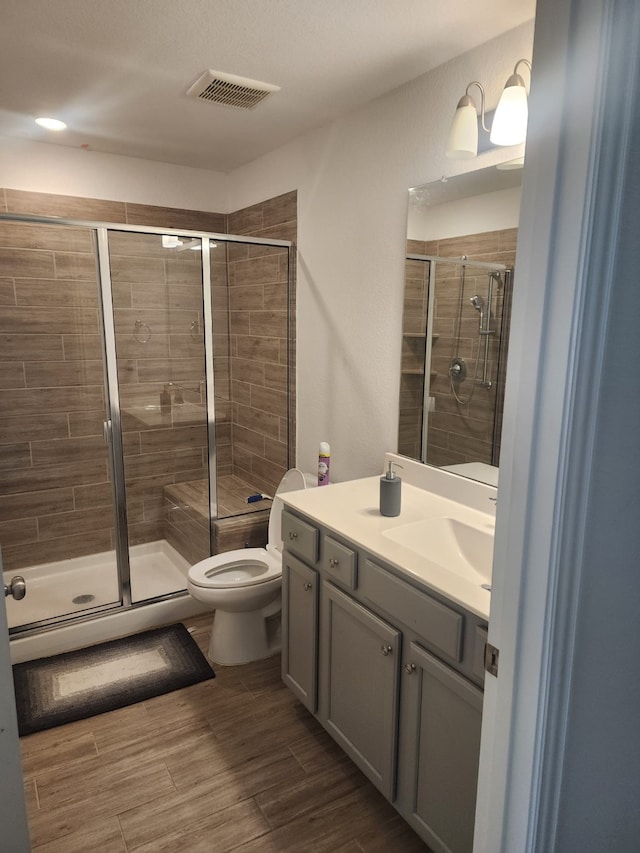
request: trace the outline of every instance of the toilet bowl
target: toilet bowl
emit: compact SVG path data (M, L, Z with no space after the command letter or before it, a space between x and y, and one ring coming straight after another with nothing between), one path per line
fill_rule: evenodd
M187 583L188 591L195 599L208 605L215 610L208 654L212 661L222 665L237 665L266 657L280 650L280 627L282 564L281 514L283 505L278 495L306 488L310 478L297 469L290 469L283 477L275 493L269 517L268 543L266 548L239 549L214 556L201 561L190 568Z

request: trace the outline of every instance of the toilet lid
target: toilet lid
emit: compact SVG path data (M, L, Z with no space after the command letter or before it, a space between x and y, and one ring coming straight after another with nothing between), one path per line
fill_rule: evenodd
M276 491L273 501L269 517L268 536L268 546L270 550L276 549L282 553L282 543L281 520L283 505L282 500L277 496L282 494L299 490L305 489L307 484L303 472L296 468L288 470L283 477Z
M269 581L282 575L282 561L275 558L264 549L254 548L228 552L208 558L196 564L189 569L188 576L190 582L194 585L209 589L245 586L252 586Z

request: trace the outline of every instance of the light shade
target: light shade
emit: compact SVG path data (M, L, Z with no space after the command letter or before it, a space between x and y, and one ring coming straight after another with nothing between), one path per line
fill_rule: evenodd
M459 101L452 123L446 145L446 154L447 158L464 159L470 159L477 156L478 144L478 117L475 104L470 96L466 95Z
M528 113L527 95L523 79L519 74L514 73L507 81L495 112L490 135L490 140L494 145L509 146L521 144L526 140Z
M66 129L67 126L66 123L58 119L47 117L39 117L34 120L39 125L49 130L60 131Z

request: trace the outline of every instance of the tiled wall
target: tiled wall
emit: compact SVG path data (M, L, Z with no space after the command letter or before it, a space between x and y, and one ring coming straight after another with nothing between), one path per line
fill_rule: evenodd
M423 399L426 332L428 301L429 262L407 259L405 263L403 325L401 363L400 402L398 452L412 458L421 459L423 418ZM407 253L423 254L424 242L408 241Z
M504 339L498 334L490 336L488 377L493 383L489 390L481 387L484 346L478 337L479 315L468 300L476 293L487 299L487 271L466 267L463 296L460 300L460 266L439 262L437 266L431 355L430 396L434 398L434 409L429 413L427 462L439 466L475 461L492 462L495 413L500 419L504 386L498 375L498 355L501 345L504 349L501 358L506 359L509 317L505 318ZM409 456L419 457L422 410L420 403L424 365L424 338L416 337L426 326L428 263L407 260L405 272L405 312L402 367L399 448ZM514 266L517 232L516 228L427 242L409 240L406 252L454 258L466 255L468 259ZM458 397L463 400L471 399L467 406L459 402L452 392L448 372L453 354L461 356L467 364L468 378L455 386ZM505 290L494 287L492 328L500 329ZM459 346L454 346L459 308L462 307ZM471 397L471 388L477 356L478 358L478 381Z
M232 443L234 473L272 496L289 463L288 448L295 448L295 373L294 287L287 293L288 251L284 249L237 244L229 248L229 273L231 364L233 407ZM297 195L295 191L231 214L228 218L228 231L234 234L295 241L297 225Z
M106 550L111 548L113 520L107 497L110 493L107 449L100 434L104 408L102 355L99 343L97 284L91 233L85 230L0 223L0 266L2 302L0 313L0 377L3 399L0 415L0 534L5 569L18 569L24 566Z
M104 415L102 354L92 236L87 229L0 223L0 376L5 402L0 411L0 534L5 570L107 550L114 546L108 454L101 434ZM164 514L163 485L206 478L207 453L203 387L204 357L199 253L163 250L159 237L110 232L110 242L131 545L161 538ZM274 261L267 254L247 248L233 259L231 276L240 295L248 287L263 290L262 306L237 304L245 326L235 328L236 383L231 378L226 249L211 251L214 313L217 459L221 475L236 470L257 475L256 490L273 486L268 474L282 458L286 440L281 391L286 344L281 345L282 280L279 255L277 272L257 272ZM217 232L228 231L225 215L6 190L0 190L0 207L3 211ZM277 199L260 207L259 232L265 237L271 225L291 225L290 206ZM250 464L242 466L242 429L262 435L266 463L252 447ZM168 413L159 412L160 392L168 382L173 404ZM231 417L238 428L238 465L235 469ZM277 342L278 352L264 358L263 341ZM259 432L250 418L259 412ZM176 404L176 391L182 394L183 406Z

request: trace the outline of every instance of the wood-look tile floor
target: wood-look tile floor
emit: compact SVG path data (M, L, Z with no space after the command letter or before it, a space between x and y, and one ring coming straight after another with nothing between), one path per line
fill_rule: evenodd
M109 713L21 738L23 765L33 853L170 853L224 853L231 850L241 853L303 853L410 853L429 850L287 689L280 680L280 657L275 658L239 667L217 667L215 679ZM211 616L185 620L202 649L206 651Z

